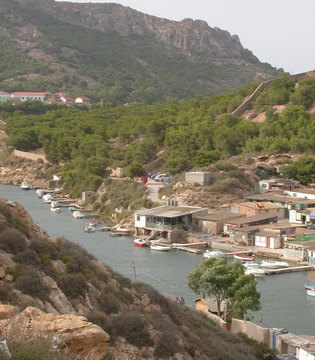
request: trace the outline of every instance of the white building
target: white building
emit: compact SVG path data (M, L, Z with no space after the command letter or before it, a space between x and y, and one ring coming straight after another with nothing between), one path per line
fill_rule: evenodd
M14 100L14 99L23 102L30 100L44 101L44 100L46 96L46 92L13 92L12 94L11 92L10 98Z

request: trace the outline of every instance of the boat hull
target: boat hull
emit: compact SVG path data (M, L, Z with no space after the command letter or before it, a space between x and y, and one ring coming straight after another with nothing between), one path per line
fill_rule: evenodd
M156 251L167 251L171 250L171 247L170 246L156 245L151 245L150 248L151 250Z
M311 289L307 289L306 291L307 295L312 296L310 297L315 297L315 288Z
M234 259L240 260L243 261L253 261L255 260L255 256L253 255L246 255L238 254L234 254Z
M134 246L141 247L146 247L150 246L149 242L143 239L135 239L134 242Z

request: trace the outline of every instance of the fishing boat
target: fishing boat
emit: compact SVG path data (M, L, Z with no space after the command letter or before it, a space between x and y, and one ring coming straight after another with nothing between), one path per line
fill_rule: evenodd
M134 240L134 245L140 247L146 247L150 246L150 242L145 239L141 238L138 238Z
M58 207L50 207L50 210L55 213L58 214L60 213L61 209Z
M88 224L90 226L96 227L98 223L97 222L95 219L93 219L89 221Z
M315 284L310 283L306 283L304 286L306 290L309 289L315 289Z
M207 250L206 251L203 255L203 257L208 258L220 258L225 256L224 252L217 250L219 251L213 250L214 251Z
M255 255L253 254L235 254L233 255L234 259L237 259L243 261L254 261L255 259Z
M171 246L158 244L151 244L150 247L151 250L158 251L167 251L171 250Z
M287 262L272 260L263 260L260 265L263 268L273 269L284 268L289 267L289 264Z
M312 289L306 289L307 296L308 295L314 297L315 297L315 288L310 288Z
M90 225L86 225L83 230L85 232L90 233L94 233L95 231L95 227Z
M23 181L20 187L22 190L30 190L32 188L30 184L29 183L24 181L24 183Z
M265 274L265 270L260 268L260 263L258 262L246 262L248 263L243 263L243 265L245 269L245 274L247 275L251 275L251 274L255 276L256 277L263 277Z

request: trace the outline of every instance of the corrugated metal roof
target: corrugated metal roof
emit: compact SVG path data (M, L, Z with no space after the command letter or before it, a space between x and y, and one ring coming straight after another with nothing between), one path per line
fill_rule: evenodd
M136 215L155 216L157 216L169 218L173 218L191 214L198 211L203 210L208 210L198 207L194 207L166 206L162 206L160 207L156 207L156 208L140 210L135 212Z

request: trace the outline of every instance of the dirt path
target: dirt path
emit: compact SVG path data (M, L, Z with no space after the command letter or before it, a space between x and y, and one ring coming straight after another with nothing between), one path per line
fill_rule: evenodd
M15 156L24 158L29 159L35 161L39 160L37 159L42 159L45 163L48 162L45 157L44 155L37 154L26 152L21 151L17 150L14 150L14 154Z

